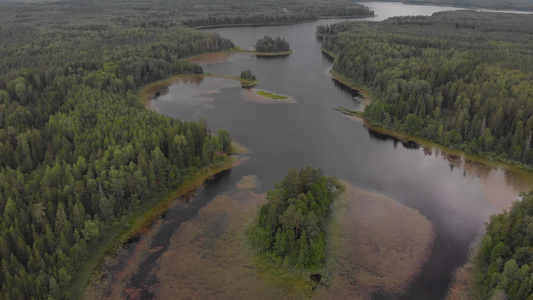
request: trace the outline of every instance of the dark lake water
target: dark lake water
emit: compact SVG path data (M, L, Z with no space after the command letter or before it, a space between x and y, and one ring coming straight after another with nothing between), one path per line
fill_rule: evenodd
M333 62L320 52L320 42L314 36L317 25L335 23L341 20L322 20L315 22L284 26L219 28L203 30L207 32L216 32L245 48L252 48L256 41L265 35L280 36L288 41L295 53L287 57L265 59L242 53L236 54L221 63L203 66L206 73L239 75L242 70L250 69L261 81L258 88L292 96L297 103L264 104L246 100L244 90L232 79L208 78L192 83L179 82L169 86L168 93L151 102L157 112L188 121L196 121L204 117L213 133L220 128L227 128L234 139L251 150L249 161L223 174L224 180L205 187L198 196L208 200L246 175L258 175L263 191L273 188L274 184L283 179L289 167L304 168L309 165L321 169L327 174L333 174L360 188L385 195L409 207L416 209L433 223L436 235L431 255L420 276L411 287L404 299L440 299L444 297L451 281L453 270L465 262L469 246L490 216L508 207L511 201L517 198L520 191L532 189L531 174L500 166L469 162L469 157L443 155L436 144L429 150L369 131L363 124L341 114L335 108L359 109L361 104L354 99L355 94L333 81L327 73ZM428 15L434 12L458 8L427 6L414 6L397 3L367 3L378 15L373 21L400 15ZM154 238L154 243L163 243L175 228L169 228L165 234Z

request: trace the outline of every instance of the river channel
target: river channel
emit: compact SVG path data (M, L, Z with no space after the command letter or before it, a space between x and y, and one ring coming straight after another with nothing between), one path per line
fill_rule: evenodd
M334 109L340 107L356 110L362 108L357 93L345 88L330 78L328 71L333 62L321 53L320 42L314 35L317 26L342 21L329 19L314 22L283 26L213 28L202 31L219 33L245 49L251 49L257 40L265 35L287 39L294 53L286 57L260 58L248 53L235 53L223 62L203 65L205 73L237 75L243 70L250 69L261 81L257 88L289 96L295 100L288 103L262 103L249 98L239 83L227 78L206 78L171 84L165 94L153 100L150 105L157 112L187 121L206 120L210 131L226 128L234 139L251 151L248 161L222 174L198 192L198 199L193 206L204 205L234 185L245 176L253 176L261 182L254 192L259 194L273 188L275 183L282 180L289 167L301 169L309 165L339 177L360 189L386 196L417 211L431 222L435 235L430 254L419 275L400 299L443 299L450 284L453 271L465 262L469 247L491 215L508 208L521 192L533 189L531 174L500 164L484 162L457 152L450 152L435 144L428 144L423 147L372 132L362 122L346 116ZM160 230L161 234L153 236L152 247L160 246L158 254L145 260L130 283L141 288L150 282L139 283L150 271L151 266L168 247L168 240L179 227L181 222L170 222L166 220L185 213L187 219L195 217L195 212L184 211L179 205L169 211ZM398 3L365 3L376 11L377 18L354 21L379 21L392 16L409 15L429 15L435 12L459 9L450 7L405 5ZM377 292L372 298L379 299L381 295ZM152 294L141 292L146 298Z

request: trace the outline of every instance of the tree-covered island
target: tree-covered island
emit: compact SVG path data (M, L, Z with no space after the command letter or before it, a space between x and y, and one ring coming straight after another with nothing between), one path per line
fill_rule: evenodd
M255 46L256 56L280 56L287 55L292 53L289 43L284 39L279 37L273 38L267 35L262 38L258 40Z
M274 190L267 192L267 203L261 207L257 220L248 230L248 239L252 248L261 258L265 265L275 273L292 274L301 274L303 269L305 277L318 272L324 267L325 249L326 244L325 229L328 219L329 207L336 195L340 184L332 177L325 177L321 171L308 167L299 172L294 168L289 169L285 179L276 185Z
M260 82L259 81L256 77L251 71L252 70L247 69L247 70L242 71L239 78L243 87L251 87L256 85Z

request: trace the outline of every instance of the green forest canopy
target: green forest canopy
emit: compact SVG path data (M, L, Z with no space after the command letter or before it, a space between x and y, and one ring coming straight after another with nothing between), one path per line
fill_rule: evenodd
M273 38L267 35L262 38L261 38L256 42L255 49L256 52L265 53L277 53L286 52L290 51L290 46L286 40L279 37Z
M416 135L472 153L488 156L506 161L510 160L529 165L533 164L533 153L531 146L533 131L533 54L532 42L533 38L533 15L522 15L468 11L439 12L430 17L395 17L382 22L350 22L318 27L317 34L324 37L323 48L338 55L332 70L345 76L357 86L369 88L374 96L374 102L366 107L364 115L374 124Z
M422 0L381 0L384 2L402 2L408 4L414 4L445 5L465 7L478 8L483 8L505 10L526 10L533 11L533 0L507 0L503 1L497 0ZM364 1L359 1L363 4L365 4Z
M277 184L275 190L267 192L267 203L261 207L257 223L253 225L248 234L251 246L256 251L267 261L276 265L282 264L296 268L303 267L311 269L318 267L322 264L325 253L325 226L329 211L329 206L333 200L336 187L332 178L324 176L320 170L308 167L298 172L295 168L291 168L283 181Z
M521 201L515 202L510 210L498 215L492 216L490 222L487 226L487 232L482 242L480 252L477 258L477 266L475 275L476 283L480 285L477 297L484 299L533 299L533 194L524 195Z
M218 136L210 134L205 122L186 123L145 110L138 102L137 90L143 85L175 74L202 73L201 67L181 59L196 54L230 49L234 46L232 42L217 35L201 33L179 27L162 28L157 26L123 27L96 21L88 24L81 20L60 21L45 18L31 23L2 25L2 38L0 86L0 262L2 269L0 276L2 298L12 299L49 298L66 298L69 284L102 235L121 225L121 216L158 197L187 177L224 159L218 152L228 151L231 138L226 130L220 130ZM28 32L39 25L39 35Z

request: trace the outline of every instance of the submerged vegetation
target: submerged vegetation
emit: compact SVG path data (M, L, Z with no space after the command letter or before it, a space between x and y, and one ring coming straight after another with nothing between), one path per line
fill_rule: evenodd
M305 268L312 271L323 267L325 252L325 228L329 212L329 207L334 198L338 183L333 178L324 176L321 171L309 167L299 172L293 168L289 170L284 180L276 185L276 189L267 193L267 203L261 207L257 222L249 229L248 238L251 246L272 269L279 267L293 269Z
M337 56L332 69L357 85L368 89L373 95L374 101L365 108L365 116L373 124L415 135L472 153L525 165L533 165L532 137L533 133L533 89L530 83L533 75L533 54L529 42L533 37L532 15L499 14L470 11L440 12L430 17L395 17L382 22L370 23L348 22L318 27L317 35L324 37L323 47Z
M533 299L533 194L524 195L522 200L514 203L510 210L498 215L492 216L490 221L487 225L487 232L481 243L475 273L475 280L478 285L476 298L485 299Z

